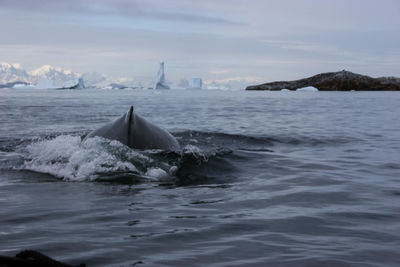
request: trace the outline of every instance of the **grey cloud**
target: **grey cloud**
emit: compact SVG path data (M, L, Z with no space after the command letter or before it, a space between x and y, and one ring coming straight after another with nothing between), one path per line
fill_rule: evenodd
M65 0L0 0L0 25L7 25L0 28L0 61L17 62L29 67L50 64L69 68L81 72L96 70L107 75L142 76L155 74L158 61L165 60L168 65L168 78L177 78L211 72L215 69L229 69L228 73L212 74L216 78L225 78L229 75L240 76L259 76L266 80L302 78L319 72L346 69L371 75L391 75L398 76L400 48L398 7L400 2L383 1L329 0L324 1L232 0L219 1L205 0L200 1L178 0L116 0ZM237 26L236 21L245 21Z
M126 0L109 1L103 0L72 0L64 1L42 0L1 0L0 5L0 9L9 8L23 10L30 12L35 12L50 15L61 14L74 15L72 14L89 15L108 15L121 16L129 18L145 18L171 21L195 23L210 24L217 24L234 25L243 24L240 22L222 18L215 16L203 15L196 12L189 12L179 11L179 1L176 2L175 8L167 8L169 3L154 1Z

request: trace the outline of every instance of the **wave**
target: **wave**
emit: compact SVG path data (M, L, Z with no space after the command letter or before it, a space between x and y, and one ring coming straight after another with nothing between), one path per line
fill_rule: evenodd
M18 169L27 170L49 174L67 181L117 181L156 180L158 181L176 179L178 181L187 168L188 165L197 166L208 163L210 159L230 152L217 150L206 151L192 145L188 144L180 152L157 150L146 150L142 151L132 149L115 140L110 140L100 137L89 138L83 141L81 136L61 135L54 138L47 138L32 143L26 146L23 150L25 161Z
M344 144L358 140L357 138L344 136L315 136L295 134L259 136L254 136L238 134L234 134L215 132L193 131L184 131L182 132L174 133L175 136L188 142L193 141L198 145L202 146L206 145L227 145L233 149L240 149L242 145L243 147L248 149L256 147L260 150L260 146L269 147L280 144L293 145L307 145L311 146L326 145L333 145Z
M251 136L213 132L189 131L174 133L183 147L182 151L144 150L138 150L132 149L115 140L110 140L100 137L89 138L82 141L83 137L78 133L55 135L27 140L16 140L4 143L0 148L3 154L14 154L9 157L3 157L5 162L0 162L4 168L15 162L14 169L31 171L49 174L67 181L112 181L125 182L148 181L162 181L168 183L186 184L216 182L223 177L225 182L239 167L237 157L244 156L240 151L247 151L253 153L274 153L274 147L279 145L300 146L330 146L354 141L356 139L343 137L335 138L321 138L301 136ZM238 161L252 160L247 158Z

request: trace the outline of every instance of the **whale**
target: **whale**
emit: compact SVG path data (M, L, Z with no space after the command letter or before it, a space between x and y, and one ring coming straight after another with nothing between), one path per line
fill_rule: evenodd
M176 151L180 150L180 146L179 143L174 136L167 131L153 124L134 112L133 106L131 106L128 112L115 120L89 133L84 140L88 138L98 136L112 140L116 140L131 148L143 150L152 149L156 149Z

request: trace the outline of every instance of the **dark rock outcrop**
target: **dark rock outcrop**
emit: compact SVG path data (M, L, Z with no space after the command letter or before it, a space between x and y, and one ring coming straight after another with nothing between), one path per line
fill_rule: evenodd
M283 81L267 83L258 85L248 86L245 90L265 90L278 91L284 89L295 90L303 87L312 86L321 91L348 91L352 90L359 91L395 91L400 90L400 78L392 77L373 78L368 76L358 74L343 70L338 72L322 73L311 77L293 81Z

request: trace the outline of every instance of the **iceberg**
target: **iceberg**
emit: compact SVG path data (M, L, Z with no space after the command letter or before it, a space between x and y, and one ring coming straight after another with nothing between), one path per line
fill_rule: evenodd
M57 87L55 85L53 80L45 79L41 79L41 81L40 79L36 85L35 84L35 89L56 89Z
M36 85L20 83L14 85L13 88L18 89L59 89L57 90L66 89L84 89L85 87L84 83L83 78L79 78L78 80L72 80L65 82L61 85L56 84L54 80L50 79L40 79Z
M34 85L25 83L17 83L13 85L12 88L15 89L35 89L36 87Z
M132 88L125 85L117 83L112 83L107 86L105 86L101 89L114 90L120 90L130 88Z
M205 85L205 88L211 90L221 90L226 91L231 89L229 85L230 84L222 84L215 82L217 81L212 81L212 82Z
M312 86L306 86L308 87L304 87L296 89L296 91L303 91L314 92L319 91L318 89Z
M158 79L154 89L170 89L170 88L166 83L165 75L164 70L164 62L162 62L161 61L160 66L158 73Z
M189 88L189 81L185 79L181 79L178 85L178 87L182 89L186 89Z
M62 87L63 88L58 88L61 89L84 89L85 87L84 82L82 77L80 77L77 82L75 81L70 81L69 84L64 83Z
M202 79L200 78L193 78L189 81L189 85L188 89L201 89L202 87Z

